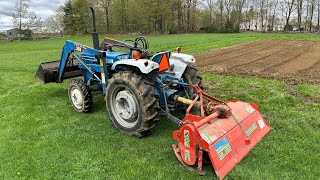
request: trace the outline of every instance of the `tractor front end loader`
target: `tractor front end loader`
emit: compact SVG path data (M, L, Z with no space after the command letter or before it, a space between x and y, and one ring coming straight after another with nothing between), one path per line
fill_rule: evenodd
M205 94L201 87L202 79L194 68L195 60L193 56L180 53L181 49L177 47L177 52L161 51L152 56L149 50L148 41L143 37L139 37L134 40L129 40L122 42L106 37L99 46L98 34L95 29L95 17L92 8L94 29L92 34L94 48L70 41L66 41L59 60L40 64L35 76L40 83L48 83L52 82L61 83L66 79L80 77L71 81L68 90L70 102L75 111L82 113L91 112L93 100L92 96L96 94L102 94L106 102L106 107L110 120L117 129L129 135L140 137L148 135L154 128L159 120L159 115L163 115L168 119L177 124L180 128L173 133L173 138L178 142L172 146L175 154L181 163L189 169L197 168L200 174L205 174L202 169L203 161L210 161L217 175L221 179L226 176L229 171L270 131L270 127L260 113L256 104L233 100L225 102ZM183 109L187 111L183 118L174 116L173 112L177 109ZM125 49L125 52L115 52L113 47ZM198 113L193 114L189 112L198 112Z

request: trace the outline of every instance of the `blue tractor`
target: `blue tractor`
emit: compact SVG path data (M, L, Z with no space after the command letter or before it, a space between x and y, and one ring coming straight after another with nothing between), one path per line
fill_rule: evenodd
M98 34L95 29L95 22L93 22L94 26L93 39L94 48L89 47L72 41L66 41L59 61L41 63L36 74L36 79L43 83L55 82L60 83L65 79L83 76L83 79L75 79L71 81L68 91L69 98L72 105L75 110L82 113L90 112L92 108L92 94L101 94L105 95L106 107L113 124L120 130L128 134L141 137L151 132L159 118L158 114L163 113L170 119L177 123L181 123L179 119L171 115L170 110L176 107L176 103L174 100L175 95L183 96L189 99L194 95L194 91L190 84L199 84L202 78L197 75L197 70L192 66L195 62L195 58L190 55L179 53L172 53L168 51L159 52L152 56L149 51L149 45L147 39L143 37L139 37L133 40L127 40L123 42L108 38L105 38L103 42L99 44ZM112 49L117 48L124 48L125 52L117 52Z
M225 102L204 93L201 87L201 77L197 75L197 71L193 66L196 60L193 56L180 53L180 48L174 53L167 51L161 51L152 56L149 50L149 43L144 36L122 42L107 37L100 45L95 26L94 12L92 8L94 29L92 35L94 48L70 41L66 41L59 61L41 63L36 73L36 79L43 83L55 82L60 83L67 79L82 76L83 78L72 79L68 89L69 99L75 111L82 113L90 112L92 108L92 94L102 94L105 98L107 111L111 120L115 127L126 134L141 137L151 132L159 119L159 114L165 115L169 119L178 124L180 128L172 133L177 143L172 146L176 156L181 163L190 169L196 165L199 173L203 175L202 166L203 158L210 160L219 179L221 179L270 131L270 127L258 110L259 108L256 104L233 100ZM173 116L171 112L178 108L184 108L186 112L183 120ZM116 48L125 48L124 52L113 51ZM195 114L190 113L192 109L200 110Z

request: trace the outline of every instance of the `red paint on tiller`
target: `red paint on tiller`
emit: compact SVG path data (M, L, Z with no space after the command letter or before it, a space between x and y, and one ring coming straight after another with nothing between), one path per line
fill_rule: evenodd
M173 135L174 139L178 141L178 148L174 143L173 148L175 153L180 162L191 170L193 170L192 166L197 165L199 174L205 174L202 170L203 151L208 153L211 162L219 179L223 179L231 170L234 166L242 160L248 153L271 129L269 125L258 111L259 107L255 104L233 100L226 103L210 96L201 91L197 86L194 91L198 92L198 96L194 100L187 110L181 126L179 130L174 131ZM206 117L204 112L205 106L204 99L221 103L217 104L210 103L213 110ZM199 101L200 105L200 115L193 115L189 113L192 107Z

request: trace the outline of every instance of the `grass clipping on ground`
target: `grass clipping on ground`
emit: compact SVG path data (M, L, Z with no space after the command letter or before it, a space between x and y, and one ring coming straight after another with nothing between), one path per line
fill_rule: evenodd
M171 147L174 142L172 135L173 130L179 129L177 125L163 118L150 136L143 138L128 137L113 127L105 109L105 103L102 96L94 96L93 114L77 114L70 105L67 95L68 80L61 84L50 84L42 85L34 80L34 74L40 62L59 59L65 39L51 40L0 43L0 120L0 179L11 179L20 177L29 179L38 178L44 179L85 178L93 178L130 179L134 178L149 179L195 179L199 178L196 172L189 171L180 164L176 158ZM313 179L320 176L318 169L320 160L319 153L320 145L320 109L319 100L320 85L289 85L282 82L251 77L247 78L214 75L210 73L202 73L207 93L224 100L235 99L255 103L260 106L260 111L273 128L269 134L228 174L227 179ZM206 35L213 39L229 42L243 42L261 38L248 35ZM173 37L169 36L152 36L151 41L159 43L159 49L174 49L174 42L164 43ZM211 179L215 175L212 168L210 164L204 168L208 173L200 179ZM180 38L188 37L200 41L203 35L179 35ZM90 37L79 37L79 41L90 44ZM204 50L209 49L209 43L203 43L207 45ZM192 52L191 45L186 51ZM169 48L160 44L170 44Z

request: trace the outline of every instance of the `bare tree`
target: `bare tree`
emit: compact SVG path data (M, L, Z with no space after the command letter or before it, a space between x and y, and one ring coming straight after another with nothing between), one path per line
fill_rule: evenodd
M261 30L264 31L265 31L264 19L265 15L264 17L265 13L265 8L266 4L265 0L261 0L257 3L259 3L259 14L261 21Z
M29 9L29 5L26 3L29 1L25 0L16 0L14 7L13 19L13 23L15 26L15 27L19 29L19 38L20 40L22 34L29 35L33 34L31 30L36 31L41 31L42 29L42 22L40 18L38 17L34 11L30 11ZM29 31L25 31L26 30L27 30ZM25 32L23 33L24 30Z
M182 0L182 1L184 5L183 7L186 12L186 30L187 32L194 31L196 30L197 18L197 9L199 5L203 3L204 0ZM164 0L160 0L161 3Z
M235 8L237 13L237 21L236 26L239 27L241 22L242 12L244 5L246 1L247 0L236 0L235 4Z
M253 28L252 27L252 24L255 16L255 12L253 6L251 6L248 11L246 17L249 22L249 29Z
M178 10L177 14L178 24L178 31L181 31L183 27L184 22L183 19L184 19L183 14L183 0L177 0L176 3L177 3L176 6Z
M270 12L273 7L273 9L271 21L271 28L272 32L274 28L274 23L277 11L277 8L279 0L273 0L271 4L270 2L270 8L271 6L270 10Z
M13 23L15 26L15 27L19 28L20 34L22 31L22 29L24 25L24 21L26 17L27 18L29 11L29 5L28 5L26 0L16 0L14 7L15 11L13 14Z
M220 16L220 32L224 31L223 30L223 16L224 4L224 0L219 0L219 4Z
M27 18L26 19L24 28L39 32L43 31L42 30L43 23L41 19L41 18L38 17L34 11L30 11L28 14Z
M310 16L309 31L313 30L312 29L313 20L314 12L315 4L316 0L311 0L310 3Z
M214 25L214 20L213 16L214 6L215 8L214 0L206 0L205 3L206 1L206 5L205 5L207 8L209 12L209 25L211 29Z
M268 12L269 8L268 10L269 6L269 0L266 0L265 16L266 21L265 26L265 27L269 27L267 29L268 32L270 28L270 26L268 20ZM268 22L268 26L267 24Z
M307 26L309 21L308 17L309 18L308 14L309 16L309 1L311 0L307 0L307 8L306 12L305 21L304 30L306 31L307 30Z
M320 26L319 28L320 22L320 11L319 13L320 9L320 0L318 0L318 23L317 28L319 32L320 30Z
M119 11L121 15L121 19L120 24L122 31L123 32L125 33L127 31L128 17L129 16L128 13L127 8L128 10L128 1L130 0L120 0L120 4Z
M298 23L298 27L300 30L302 18L302 14L303 8L302 10L303 4L303 0L297 0L297 11L298 15L297 13L298 17L297 16Z
M285 14L286 21L286 25L290 24L289 23L292 12L295 10L295 5L294 7L295 0L284 0L283 3L284 3L283 6Z
M63 32L63 19L64 15L63 6L59 6L58 9L55 10L55 14L50 16L46 18L45 23L45 24L47 28L50 32L59 32L61 35Z
M106 21L106 32L110 32L110 22L109 11L110 5L111 5L113 1L111 0L100 0L99 3L100 6L104 9Z

